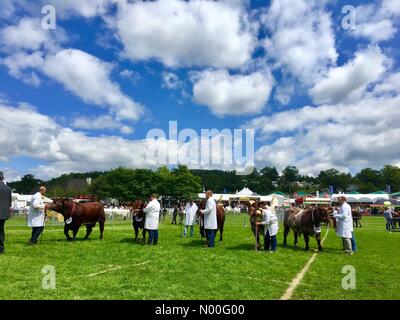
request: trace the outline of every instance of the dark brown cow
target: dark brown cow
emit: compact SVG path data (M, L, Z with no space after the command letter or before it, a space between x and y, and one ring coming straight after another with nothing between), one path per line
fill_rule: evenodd
M263 216L261 215L257 215L256 211L258 210L258 204L253 204L252 206L248 207L248 213L250 217L250 221L251 229L255 238L256 243L255 246L256 251L260 250L260 235L264 235L264 226L262 225L257 225L256 223L260 220L260 216Z
M65 223L64 229L64 233L68 241L75 240L78 232L82 224L86 226L86 233L85 240L88 238L97 222L99 222L100 230L100 239L103 239L104 226L106 219L103 205L97 202L83 203L78 203L69 199L59 199L53 202L55 203L49 205L49 209L54 211L63 215ZM72 239L69 234L70 229L73 233Z
M223 234L225 218L225 210L223 206L218 204L216 205L217 219L217 229L218 229L220 233L220 237L219 241L223 241ZM204 226L204 214L202 214L200 210L204 210L206 205L206 201L201 201L198 205L198 209L197 214L201 220L201 225ZM200 227L200 232L202 237L205 237L204 228L205 227Z
M132 208L132 214L133 218L132 222L135 233L135 241L137 241L139 232L139 230L142 230L142 242L145 243L146 241L146 231L144 228L145 219L145 215L143 209L144 209L146 205L145 204L142 200L138 200L133 203Z
M290 230L293 230L294 234L294 245L297 246L298 236L303 234L306 246L305 245L305 250L309 250L309 237L314 235L318 244L318 250L322 251L323 249L321 245L321 236L320 225L324 222L328 224L332 223L330 216L329 209L322 207L310 207L304 209L294 208L286 209L284 215L284 241L283 245L286 247L287 240L287 236Z
M361 221L362 217L362 212L358 210L352 210L353 227L362 227Z

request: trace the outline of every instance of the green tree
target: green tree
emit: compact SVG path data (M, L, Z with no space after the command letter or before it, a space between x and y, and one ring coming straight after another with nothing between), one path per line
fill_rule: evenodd
M382 174L380 171L373 169L370 168L366 168L362 170L355 176L357 186L358 186L360 192L363 193L368 193L383 189L384 187L383 179Z
M11 188L16 190L16 192L23 194L29 194L33 192L33 190L43 183L43 181L34 177L35 176L31 174L27 174L22 177L20 181L12 182L9 184Z
M335 191L344 191L349 187L352 182L352 178L351 174L339 172L337 169L332 168L324 171L321 171L318 176L318 180L321 187L324 188L329 188L329 186L333 186Z

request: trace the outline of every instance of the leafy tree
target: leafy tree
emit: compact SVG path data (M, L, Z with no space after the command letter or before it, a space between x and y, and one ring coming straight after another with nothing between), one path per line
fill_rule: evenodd
M379 171L374 169L368 168L361 170L355 177L359 190L359 192L363 193L367 193L375 191L382 189L384 185L383 180L382 173Z
M16 192L23 194L28 194L32 193L32 189L33 190L40 185L43 184L43 181L34 177L35 176L31 174L27 174L22 177L20 181L12 182L9 184L11 188L16 190Z
M329 188L329 186L333 186L335 191L345 191L349 186L352 182L352 179L351 174L339 172L337 169L331 169L319 172L318 179L319 183L322 188Z

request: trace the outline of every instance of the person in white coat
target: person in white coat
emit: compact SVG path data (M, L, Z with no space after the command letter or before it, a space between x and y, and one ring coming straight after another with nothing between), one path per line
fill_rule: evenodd
M33 245L37 244L37 240L42 233L44 228L45 220L45 204L43 198L46 192L46 188L43 186L41 186L38 192L32 196L28 214L27 221L28 227L32 227L32 231L31 238L27 244Z
M187 234L187 230L189 226L190 228L190 237L193 237L194 233L194 226L196 222L196 216L198 209L197 205L192 201L194 200L190 200L187 204L185 208L186 217L185 222L184 235L186 238Z
M342 238L343 245L344 249L347 254L353 254L352 245L351 238L352 240L353 224L352 213L351 206L346 202L347 200L345 196L340 196L338 199L340 206L339 211L334 213L334 217L337 221L337 235Z
M262 211L263 217L263 221L261 222L257 222L257 224L262 225L264 225L264 230L265 236L264 241L264 250L266 251L270 251L275 252L277 243L276 236L278 232L279 226L278 219L273 209L269 206L265 205Z
M214 242L217 230L217 222L216 203L212 196L213 192L210 190L206 192L206 194L207 202L204 210L201 210L201 213L204 214L204 228L208 247L213 248L214 246Z
M153 194L150 197L150 201L147 205L143 210L145 214L145 221L144 228L148 231L149 235L148 244L152 245L156 245L158 242L158 236L159 238L158 230L160 210L160 204L157 199L157 195Z

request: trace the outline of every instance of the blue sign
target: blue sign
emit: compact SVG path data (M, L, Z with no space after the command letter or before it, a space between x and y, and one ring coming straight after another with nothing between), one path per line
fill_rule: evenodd
M329 189L329 193L332 194L334 193L333 185L332 187L330 184Z

